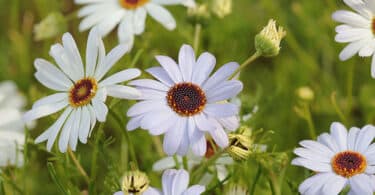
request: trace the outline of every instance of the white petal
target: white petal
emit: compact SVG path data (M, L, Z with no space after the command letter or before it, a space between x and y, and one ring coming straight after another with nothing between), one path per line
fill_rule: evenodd
M318 154L324 155L328 158L332 158L335 154L331 149L324 145L318 142L309 140L304 140L299 143L300 145L310 150L315 152L316 153L320 153Z
M206 115L202 113L199 114L194 116L194 120L196 125L197 125L198 129L202 131L206 131L215 130L216 126L211 123L211 121L209 121Z
M362 16L350 11L340 10L333 13L332 17L335 21L351 25L351 26L363 28L369 28L370 26L370 21Z
M234 130L238 129L239 125L240 125L239 118L238 116L231 116L233 117L221 118L217 119L220 124L224 126L225 129L231 131L236 131Z
M303 158L298 157L298 158L293 159L291 163L292 165L301 166L302 166L313 171L318 172L332 172L332 168L330 164L331 163L322 163L316 162Z
M327 180L331 178L334 174L332 173L318 173L308 178L302 183L300 184L299 188L299 192L302 194L309 194L306 192L311 191L316 191L316 192L324 185ZM312 195L315 193L311 193Z
M162 195L162 193L158 190L154 188L150 187L148 187L146 191L143 192L143 195Z
M339 149L336 142L332 137L332 136L327 133L324 133L317 137L318 142L319 142L325 145L330 148L330 149L336 153L339 152Z
M372 32L368 29L357 28L353 29L349 29L343 32L338 33L335 37L335 41L340 43L344 43L357 41L362 40L369 40L373 37Z
M329 163L331 162L331 158L329 158L326 156L322 155L319 153L317 153L312 150L310 150L302 148L296 148L294 151L295 154L303 158L305 158L312 161L316 162L325 163Z
M85 72L86 77L90 77L94 75L96 67L99 61L98 56L99 58L100 46L102 41L98 31L97 28L93 28L90 32L88 37L86 51L86 74Z
M228 137L226 133L219 123L214 121L212 118L211 121L216 123L216 129L212 130L209 131L210 135L211 135L215 142L219 147L224 148L228 146L229 145L229 141Z
M229 103L220 103L215 104L208 104L205 106L204 113L205 113L210 117L217 117L221 118L226 117L230 117L238 114L239 110L237 105Z
M181 195L198 195L202 194L205 190L205 186L199 185L194 185L190 187Z
M99 122L103 122L107 119L106 118L108 112L108 109L106 105L101 101L100 101L95 98L93 98L92 101L93 110L94 110L96 117Z
M109 12L112 14L110 14L104 19L99 22L96 26L97 29L98 27L99 32L102 37L106 36L119 24L121 20L124 16L125 15L125 11L123 9L119 9L117 10L113 10L113 12Z
M96 70L95 75L95 77L98 81L101 80L104 75L112 68L114 64L118 62L118 61L125 53L129 51L129 46L128 46L124 44L121 44L111 50L105 58L103 63L99 64L99 65Z
M130 108L127 113L127 116L131 117L139 115L152 111L157 110L168 109L165 101L147 100L145 101L141 101L137 103Z
M331 135L336 142L339 148L339 151L346 151L347 149L347 137L348 135L347 130L341 123L335 122L331 124Z
M174 83L168 75L168 74L163 68L159 67L153 67L146 70L146 71L158 80L160 81L169 87L173 85Z
M72 68L72 63L65 51L64 47L60 44L56 44L52 46L51 45L50 54L55 60L57 64L60 68L71 80L76 81L83 78L76 71L73 66Z
M33 104L32 109L36 109L38 107L45 105L58 103L65 100L65 101L68 100L68 94L66 93L55 93L55 94L42 98L38 100Z
M175 82L173 83L178 83L183 81L182 75L178 67L178 66L174 60L167 56L156 56L156 58L157 60L164 69L168 74L170 78Z
M68 91L69 89L69 87L64 86L64 84L56 79L57 78L50 74L45 72L46 71L41 72L39 71L34 74L34 75L37 80L46 87L53 90L58 91Z
M353 128L350 128L348 135L348 149L351 150L355 150L357 137L359 133L360 129L355 127L351 127Z
M373 55L375 50L375 41L373 38L371 41L367 42L367 44L362 47L359 51L359 56L364 57L368 57Z
M147 3L149 4L146 4L146 8L151 17L152 17L157 21L163 25L166 29L171 30L175 29L176 27L176 22L170 12L163 7L156 4L151 3Z
M205 82L213 70L215 66L216 62L216 58L210 53L206 52L202 54L201 54L198 59L195 65L193 70L192 81L197 84L200 85Z
M352 57L366 44L367 40L359 40L361 41L356 41L349 44L343 49L339 55L340 60L343 61L347 60Z
M169 155L172 155L176 153L179 145L180 145L181 141L183 136L184 130L186 127L186 122L187 122L185 118L181 118L180 120L176 121L176 123L174 127L169 129L166 133L164 137L163 147L165 152Z
M132 87L125 86L119 85L110 85L112 86L107 86L106 89L108 95L116 98L125 99L137 99L141 97L141 92L138 90Z
M67 119L65 124L64 125L60 135L59 142L59 148L60 152L64 153L67 151L70 135L71 130L73 126L75 117L76 117L76 111L72 111L70 115Z
M119 72L111 76L100 82L101 87L102 86L105 86L112 85L124 82L130 80L131 80L141 75L141 71L140 70L135 68L130 68L132 69L127 69Z
M147 13L146 11L142 6L134 11L133 21L133 25L134 33L137 35L139 35L143 33L144 32L146 19Z
M179 65L181 73L182 73L183 79L186 82L191 82L192 78L192 75L193 67L195 64L195 54L193 48L189 45L185 45L185 44L180 48L179 55Z
M174 157L166 157L158 161L153 164L153 171L162 171L167 169L171 169L175 167L176 167L176 163L174 159ZM181 162L182 165L182 158L179 156L177 156L178 163L179 162Z
M40 106L25 113L23 117L23 119L25 122L29 122L34 120L57 112L64 108L69 104L68 101L69 100L64 99L64 100L57 103Z
M87 139L89 134L90 128L91 117L90 116L90 112L86 106L84 106L83 108L82 106L81 120L79 130L79 138L82 143L87 143Z
M203 88L204 89L207 91L216 86L222 82L228 79L236 70L239 66L238 63L232 62L231 62L224 65L218 70L204 83Z
M129 82L129 86L130 85L138 87L147 88L156 90L163 91L167 92L169 89L169 87L168 87L162 83L154 80L148 79L138 79L140 80L136 80Z
M371 12L366 6L363 2L362 0L344 0L345 3L349 6L356 11L362 15L360 16L362 16L367 19L372 19L372 14Z
M71 64L72 62L71 66L76 73L77 73L80 78L83 78L84 76L84 69L81 56L80 55L78 48L75 41L70 33L65 33L62 38L63 45L65 50L65 52L70 60Z
M211 103L213 103L229 99L235 97L238 93L242 91L243 87L243 85L241 81L236 80L232 80L230 81L226 81L216 87L211 89L206 93L208 102Z
M129 13L131 12L126 12L119 26L118 31L118 35L120 42L121 43L127 45L129 48L130 50L133 46L134 42L134 31L132 23L132 14Z
M371 74L372 78L375 78L375 53L372 58L371 69Z
M174 181L172 185L172 194L182 194L188 186L189 182L189 176L188 172L182 169L179 169L174 178Z
M364 174L359 174L354 176L349 179L349 183L351 188L351 191L355 192L355 194L362 195L372 195L373 193L370 182L370 177Z
M73 152L74 151L75 151L77 146L79 134L80 129L79 129L81 121L81 112L82 114L81 108L77 108L75 112L76 112L75 115L74 121L71 130L69 140L69 144Z
M143 115L139 115L141 116L132 117L128 122L126 126L126 128L128 131L132 131L140 127L142 118L143 118Z
M365 152L373 140L375 136L375 127L371 125L368 125L364 127L359 131L356 141L356 144L355 151L357 151L361 153Z
M36 59L34 63L35 66L37 70L44 73L43 75L49 76L50 75L52 80L53 80L64 86L68 89L72 86L73 83L71 81L64 73L49 62L43 59Z

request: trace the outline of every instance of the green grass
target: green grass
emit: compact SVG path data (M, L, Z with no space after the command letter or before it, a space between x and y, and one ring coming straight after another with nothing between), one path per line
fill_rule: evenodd
M232 14L222 20L214 18L203 24L200 52L209 51L217 57L218 65L233 61L242 62L254 52L254 37L271 17L286 28L288 35L282 43L280 55L274 58L262 58L258 60L241 73L241 79L244 83L244 90L240 95L243 105L241 113L247 114L258 104L259 110L247 124L254 129L274 130L274 134L269 137L268 147L276 152L287 152L289 160L294 157L291 152L298 144L299 140L310 139L307 122L297 115L294 108L300 104L295 91L302 86L312 87L316 97L310 104L313 122L318 134L328 131L331 123L340 119L331 100L332 93L336 93L336 100L347 121L346 126L361 126L375 122L375 86L370 74L370 59L356 56L345 62L339 62L338 55L344 45L334 42L334 28L337 24L331 18L332 12L341 8L348 9L339 1L324 0L318 1L270 0L235 0ZM12 177L11 181L5 182L5 194L62 194L61 189L73 194L88 190L93 194L110 194L120 189L119 182L121 176L129 167L130 156L124 128L127 119L124 114L133 102L122 101L112 110L119 116L124 124L118 124L109 116L107 122L103 125L102 136L98 138L98 124L87 145L79 144L76 154L90 178L95 171L97 175L88 186L67 154L60 154L55 146L51 154L45 151L45 144L33 145L34 139L53 123L58 115L46 117L38 121L37 127L29 132L25 167L20 169L8 168L4 169L4 174ZM0 80L14 80L29 100L28 109L35 100L52 92L40 85L33 77L34 69L33 64L34 58L43 58L53 61L48 54L49 47L60 40L61 36L49 40L33 42L33 25L55 10L67 16L79 9L69 0L33 0L29 1L17 0L10 1L0 0ZM174 31L168 31L148 17L146 32L141 36L136 37L134 49L128 54L113 68L113 72L129 67L132 59L142 49L141 57L135 66L142 69L157 65L154 55L161 54L177 57L179 47L184 43L193 44L194 27L186 18L185 8L173 6L169 8L177 20L178 28ZM276 184L283 194L296 194L295 187L311 173L301 168L290 166L279 156L275 158L269 158L267 165L274 166L263 168L255 189L255 194L273 194L268 181ZM162 157L155 151L154 143L146 131L139 130L129 133L140 169L149 175L153 186L160 186L160 173L152 172L152 164ZM259 164L266 157L258 157L230 168L234 172L230 182L238 181L252 186ZM78 32L79 19L73 17L69 22L69 30L76 39L82 55L86 46L87 32ZM118 42L114 31L104 39L107 51L114 47ZM354 72L352 105L348 102L352 95L348 93L348 76L352 67ZM97 163L92 162L94 150L97 150ZM214 190L219 195L224 187L220 185ZM21 193L12 187L12 183L20 188ZM46 162L52 162L48 170ZM53 168L56 176L50 176Z

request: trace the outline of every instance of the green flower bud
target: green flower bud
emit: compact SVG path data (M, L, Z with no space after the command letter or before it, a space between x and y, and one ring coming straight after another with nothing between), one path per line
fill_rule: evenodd
M34 40L39 41L55 37L67 31L67 22L65 18L61 13L57 12L54 12L50 14L39 23L34 26Z
M235 160L246 160L250 156L252 152L251 148L253 144L253 140L251 138L251 130L247 127L241 127L238 133L231 133L228 135L229 139L229 145L227 149L228 154Z
M306 87L302 87L298 88L296 92L298 97L302 100L308 102L312 101L314 98L314 92L310 87L304 86Z
M279 27L278 30L276 26L276 21L271 19L266 27L263 28L263 29L260 33L256 35L255 40L255 47L258 53L265 57L273 57L278 55L280 50L280 43L282 39L286 36L286 31L284 31L283 27Z

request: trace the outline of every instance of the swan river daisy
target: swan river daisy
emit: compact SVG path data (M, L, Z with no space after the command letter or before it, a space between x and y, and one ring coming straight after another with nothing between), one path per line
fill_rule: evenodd
M137 69L127 69L114 74L106 78L104 78L107 73L124 54L129 50L128 46L122 44L116 47L106 55L103 42L96 28L90 31L87 43L86 58L86 65L84 66L76 44L70 33L64 33L62 40L63 44L56 44L51 47L50 54L55 60L58 66L57 67L51 63L43 59L35 59L35 66L37 70L35 74L36 79L46 87L59 92L41 99L35 102L31 110L26 113L23 117L25 121L31 121L57 112L64 109L58 120L34 141L38 143L48 140L46 148L50 151L60 131L59 148L61 152L66 152L69 146L74 151L77 145L78 139L83 143L87 143L87 139L90 135L97 121L105 122L108 109L105 103L107 96L124 99L134 99L140 97L140 92L135 88L122 85L119 84L137 77L142 73Z

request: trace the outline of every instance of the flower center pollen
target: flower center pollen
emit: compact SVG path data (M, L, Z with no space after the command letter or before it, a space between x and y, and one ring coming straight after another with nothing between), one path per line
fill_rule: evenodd
M171 88L170 89L167 94L167 101L169 106L177 113L182 116L191 116L197 114L198 114L203 110L205 106L207 101L206 98L204 91L198 86L194 84L190 83L180 83L175 85Z
M150 0L119 0L120 5L125 8L128 9L135 9L142 6L148 2Z
M357 152L351 151L345 151L335 155L332 160L332 167L335 173L344 177L349 178L355 175L363 173L366 170L367 164L366 158L361 154Z
M95 79L91 78L85 78L76 82L72 88L70 89L69 96L69 101L71 106L76 108L77 107L83 106L88 104L95 95L97 90L97 83Z

